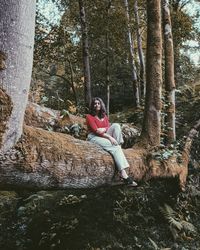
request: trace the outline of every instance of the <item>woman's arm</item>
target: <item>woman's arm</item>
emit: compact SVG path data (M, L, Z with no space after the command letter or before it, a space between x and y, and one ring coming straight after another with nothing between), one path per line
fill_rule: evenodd
M95 118L91 115L86 115L86 122L88 127L91 131L92 132L98 135L99 136L103 136L101 135L107 131L107 128L99 128L96 123L95 120Z
M114 145L118 145L118 142L114 139L116 138L114 138L110 135L106 133L102 133L104 134L101 134L101 136L107 139Z
M110 126L107 116L105 117L106 121L106 127L104 128L99 128L95 122L95 118L91 115L86 115L86 121L87 125L90 129L92 132L101 137L103 137L109 140L110 140L111 143L115 145L118 145L117 141L111 136L108 134L106 132L109 126Z
M107 128L98 128L96 131L97 133L102 134L106 132L107 130Z

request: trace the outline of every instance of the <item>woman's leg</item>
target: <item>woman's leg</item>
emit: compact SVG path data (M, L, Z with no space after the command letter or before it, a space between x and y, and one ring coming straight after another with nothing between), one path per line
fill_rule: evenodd
M113 157L117 168L120 173L120 174L124 181L127 185L136 186L137 186L137 183L135 182L129 177L128 176L125 169L129 167L129 164L124 154L120 145L113 145L108 139L101 137L97 136L93 136L88 140L100 146L106 151L110 153Z
M114 138L115 138L119 145L123 144L124 140L123 139L121 128L121 126L117 123L113 123L109 128L107 131L107 133L113 137Z
M109 152L113 157L117 168L120 172L121 170L129 167L129 165L121 148L121 146L117 145L113 145L108 139L101 137L97 136L93 136L90 140L89 138L90 141L97 144L102 147L105 151Z
M124 140L123 139L121 128L121 126L117 123L113 123L108 130L107 133L116 139L119 145L122 144L123 144ZM125 170L123 169L121 169L120 173L123 178L127 178L128 176ZM122 158L124 157L119 157ZM126 164L127 166L127 163Z

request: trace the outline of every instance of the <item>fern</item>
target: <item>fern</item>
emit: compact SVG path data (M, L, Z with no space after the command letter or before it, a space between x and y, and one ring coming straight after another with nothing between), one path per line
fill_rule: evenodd
M157 244L156 245L155 241L153 241L149 236L148 238L149 240L153 246L155 250L158 250L159 248Z
M189 234L193 234L192 235L197 233L197 231L194 225L191 223L183 220L183 221L180 222L184 231Z
M170 231L171 231L173 238L176 239L179 237L179 233L181 232L181 235L193 235L197 233L197 231L195 227L192 223L182 220L181 221L176 217L176 213L175 212L169 205L165 204L164 205L163 207L159 207L160 210L167 222L168 222Z
M159 207L160 210L166 220L168 221L172 218L174 218L175 214L175 212L169 205L165 204L164 205L163 207Z

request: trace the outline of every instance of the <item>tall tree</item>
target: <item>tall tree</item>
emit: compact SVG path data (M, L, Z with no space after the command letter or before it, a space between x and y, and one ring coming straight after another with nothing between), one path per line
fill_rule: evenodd
M142 98L143 96L144 98L146 89L145 78L145 64L143 51L142 46L142 41L140 29L140 20L138 10L138 1L136 0L134 2L134 12L136 23L136 27L137 41L138 51L140 66L140 85L140 92Z
M109 22L110 24L109 19L109 12L111 5L111 0L109 0L107 8L107 19L106 36L106 79L107 95L107 103L106 101L107 105L106 107L107 111L107 115L109 116L110 108L110 80L109 59L109 54L110 56L109 49L110 46L109 41Z
M161 126L160 122L161 104L161 94L162 72L162 45L161 22L161 6L159 0L147 0L147 52L146 59L147 57L146 64L146 89L145 108L143 126L142 131L142 135L146 140L149 145L155 146L160 144L160 134Z
M4 119L0 126L0 147L1 151L5 151L12 147L20 137L22 132L23 119L27 101L31 77L33 52L34 36L35 14L35 0L18 0L14 1L10 0L1 0L0 16L1 20L0 31L1 42L0 43L0 51L5 54L7 58L6 63L6 68L0 72L0 93L1 112L0 116Z
M85 99L86 107L88 108L91 102L91 79L90 72L89 53L89 48L88 35L86 18L84 2L84 0L79 0L80 18L82 34L82 42L83 56L84 74L85 93Z
M124 0L125 10L126 17L127 21L127 26L128 36L129 46L131 61L132 76L133 86L134 102L134 106L137 107L140 105L139 89L137 75L135 63L134 52L132 37L132 35L130 25L129 8L128 0Z
M163 0L162 2L163 10L163 20L164 30L163 28L164 34L164 41L165 63L165 88L166 92L167 110L167 115L166 119L167 127L167 143L170 144L176 139L175 122L175 90L174 69L174 59L173 40L171 22L170 10L168 1L167 0Z
M74 81L74 73L73 69L72 62L69 55L68 56L67 45L66 32L64 28L63 30L63 35L64 43L63 48L64 48L65 64L64 62L65 66L65 72L68 67L69 67L70 71L70 77L72 92L73 90L74 100L77 107L78 102L77 104L77 98L75 86Z
M185 0L169 0L170 5L171 9L171 18L173 30L174 52L174 63L175 79L176 85L177 87L183 85L185 82L185 77L183 72L182 71L183 63L183 59L181 51L184 47L184 44L186 41L194 39L194 34L195 34L193 26L194 17L190 16L183 8L191 1Z

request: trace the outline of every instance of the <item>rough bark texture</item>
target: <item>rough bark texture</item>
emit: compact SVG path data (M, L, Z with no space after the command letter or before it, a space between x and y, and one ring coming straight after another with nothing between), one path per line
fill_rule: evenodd
M7 123L10 117L12 110L12 104L11 99L5 92L5 91L0 88L0 122L0 147L1 149L2 145L3 136L7 128Z
M140 103L139 90L138 82L136 68L134 58L134 51L133 46L132 35L130 25L129 8L128 0L124 0L125 10L125 11L127 22L128 39L129 45L130 54L131 62L132 78L133 84L134 102L134 106L137 107L139 107Z
M84 0L79 0L80 16L81 27L82 33L82 40L83 58L84 74L85 92L85 99L86 105L88 108L91 102L91 81L90 72L89 53L89 49L88 36L86 19L84 3Z
M60 115L60 111L50 109L43 106L41 106L35 103L29 102L28 103L25 112L24 121L26 125L28 125L36 127L44 128L48 125L53 125L55 124L55 120L58 120Z
M147 57L146 66L146 93L145 106L144 119L142 133L143 138L148 142L146 143L155 146L160 144L160 134L161 126L160 122L161 100L161 94L162 72L161 64L162 60L162 49L161 26L161 10L160 1L156 0L147 0L147 20L148 24L147 33L147 54L146 59Z
M1 19L0 28L0 35L1 39L0 44L0 49L7 57L5 70L0 71L0 86L11 99L9 103L13 102L13 107L3 135L1 134L2 143L1 144L1 151L5 151L14 145L21 135L23 122L24 113L27 101L31 76L32 66L34 34L35 12L35 0L18 0L14 1L10 0L1 1L0 15Z
M70 133L70 127L74 125L78 125L80 131L79 135L81 139L86 139L86 132L87 128L85 118L77 116L70 114L66 114L63 118L60 113L60 111L50 109L31 102L29 102L26 109L25 114L24 120L26 125L32 126L45 129L47 130L51 130L59 132Z
M0 186L6 188L10 187L47 189L56 188L88 188L119 183L115 181L119 178L115 174L115 168L112 157L98 146L93 143L76 139L71 136L59 133L51 132L36 128L24 126L24 134L21 139L12 150L8 151L7 154L0 154ZM179 176L181 187L184 187L187 174L187 166L177 163L175 158L162 164L157 161L152 159L144 149L136 147L124 151L127 158L130 164L129 174L137 180L148 180L157 177L172 177Z
M169 5L168 1L164 0L162 1L163 5L163 15L164 33L164 37L165 65L165 87L168 107L167 108L167 114L166 121L168 129L167 132L167 143L170 144L175 141L176 137L175 124L175 89L174 68L174 56L173 41L172 30L170 12Z

